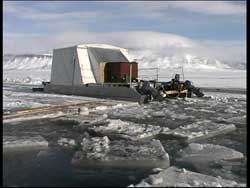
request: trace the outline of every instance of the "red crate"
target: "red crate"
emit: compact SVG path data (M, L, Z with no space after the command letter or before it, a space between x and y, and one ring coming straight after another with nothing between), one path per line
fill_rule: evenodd
M138 64L135 62L128 63L126 62L113 62L111 63L107 63L105 69L105 82L112 82L112 76L114 76L119 79L124 79L128 81L128 80L130 73L130 64L132 64L132 79L136 79L138 76Z

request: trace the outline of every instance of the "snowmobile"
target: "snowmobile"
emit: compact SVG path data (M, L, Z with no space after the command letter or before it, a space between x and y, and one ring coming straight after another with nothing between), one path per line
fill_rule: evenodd
M160 84L157 89L161 91L162 93L166 95L165 97L169 98L173 98L182 97L180 98L188 97L192 97L192 93L193 93L198 97L203 97L204 95L200 88L196 88L192 83L190 80L180 81L180 75L178 74L176 74L174 79L173 79L169 82L159 82Z
M180 97L181 98L190 97L194 94L198 97L203 97L204 95L200 88L195 87L190 80L180 81L180 75L176 73L175 78L168 82L164 82L150 81L141 80L137 88L136 88L138 92L145 96L143 100L145 100L144 102L151 100L156 100L161 101L165 99L163 98L176 98Z

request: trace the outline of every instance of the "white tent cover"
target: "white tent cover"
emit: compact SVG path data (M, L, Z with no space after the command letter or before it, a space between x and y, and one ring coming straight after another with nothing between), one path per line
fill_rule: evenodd
M70 47L62 48L53 50L53 55L51 75L51 84L60 85L77 85L91 83L101 83L100 74L100 68L99 64L109 62L129 62L132 60L129 56L127 49L117 47L105 44L80 44L82 45L77 45Z

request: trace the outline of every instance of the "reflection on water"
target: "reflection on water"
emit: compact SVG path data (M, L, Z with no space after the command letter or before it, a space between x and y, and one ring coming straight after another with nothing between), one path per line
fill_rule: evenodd
M67 150L63 150L58 148L52 148L47 150L41 151L10 152L3 154L3 186L32 186L30 187L39 186L71 186L78 187L105 186L127 186L136 183L149 174L150 169L143 169L121 168L109 166L110 167L87 167L75 168L71 166L70 161L74 151Z

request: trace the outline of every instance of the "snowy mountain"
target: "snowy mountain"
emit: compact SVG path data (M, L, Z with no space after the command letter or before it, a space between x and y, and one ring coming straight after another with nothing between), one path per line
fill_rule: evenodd
M130 52L131 58L136 60L139 64L139 77L143 79L155 79L156 75L155 70L147 71L140 68L159 67L159 77L161 81L169 81L174 75L176 73L182 74L182 65L185 73L185 78L193 81L197 86L220 87L239 87L246 88L246 64L245 62L237 64L235 63L225 63L218 60L195 56L190 54L161 56L161 54L153 53L149 50L139 51L133 50L135 51ZM51 74L52 55L47 53L42 55L32 54L27 54L19 55L7 54L3 56L3 83L9 83L34 84L40 84L44 81L50 81Z
M135 59L139 62L143 62L141 66L146 68L151 67L158 67L162 69L170 69L181 68L182 66L186 69L184 70L193 70L197 69L202 70L208 70L215 69L213 70L220 69L233 69L236 67L231 66L216 59L210 59L203 57L199 57L188 54L178 55L179 56L174 55L170 56L152 56L145 54L143 54L138 56L139 58Z
M51 69L52 59L52 55L48 54L41 55L33 54L25 54L19 55L9 54L5 54L3 57L3 70L14 70L33 69Z
M139 66L144 68L157 67L164 69L171 69L183 67L185 70L196 69L202 70L221 69L235 69L246 70L246 62L232 63L228 62L224 63L216 59L210 59L203 57L194 56L189 54L185 54L168 56L159 56L158 54L154 54L149 51L131 51L132 58L136 60L139 64ZM29 69L42 70L50 70L52 62L52 55L48 53L44 54L21 54L23 55L5 54L3 57L3 70L25 70Z

